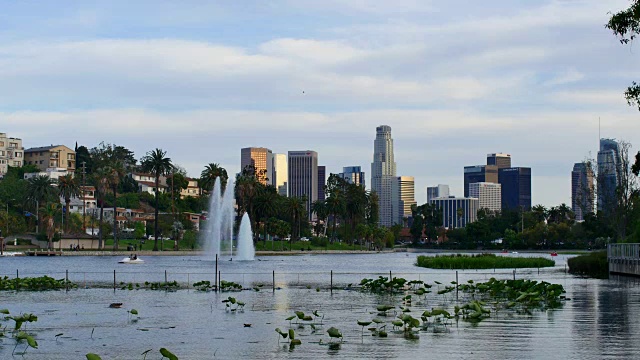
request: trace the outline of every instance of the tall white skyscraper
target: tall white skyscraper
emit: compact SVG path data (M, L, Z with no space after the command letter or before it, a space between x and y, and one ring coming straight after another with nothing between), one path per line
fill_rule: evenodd
M307 199L306 208L310 220L314 215L311 211L311 206L318 198L318 154L314 151L307 150L305 151L288 151L288 188L290 197L299 197L306 196Z
M376 128L376 137L374 141L374 152L373 161L371 167L371 189L377 193L379 200L379 224L383 226L391 226L394 224L392 199L392 188L396 175L396 164L394 160L393 145L393 140L391 137L391 127L386 125L381 125Z
M288 175L287 154L273 154L273 169L272 184L276 189L281 196L288 196L288 190L287 186L288 182Z
M477 198L479 201L479 209L485 209L493 211L501 211L501 184L492 183L484 182L475 183L469 184L469 198Z

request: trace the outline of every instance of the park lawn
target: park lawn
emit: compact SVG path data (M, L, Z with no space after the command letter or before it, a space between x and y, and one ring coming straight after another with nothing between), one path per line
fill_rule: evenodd
M455 255L438 255L434 257L428 256L418 256L416 265L421 267L439 269L488 269L507 268L511 269L520 268L532 268L551 267L555 265L555 261L540 257L515 257L497 256L493 254L463 255L457 254Z
M327 243L326 246L319 246L313 245L311 241L297 241L290 244L288 241L267 241L266 243L259 241L255 247L255 251L288 251L291 245L291 251L317 251L330 250L334 251L361 250L367 250L365 246L361 245L349 245L345 243L336 242L332 243Z
M124 239L119 241L119 250L126 250L128 245L138 245L138 251L152 251L154 246L155 240L128 239ZM164 249L164 251L173 251L174 244L174 240L164 240L164 246L162 240L158 240L158 249L160 250ZM185 240L180 240L179 245L180 250L200 250L197 246L193 249L192 249L191 244L184 241ZM105 250L113 250L113 239L106 239L104 247ZM144 244L141 242L144 241Z

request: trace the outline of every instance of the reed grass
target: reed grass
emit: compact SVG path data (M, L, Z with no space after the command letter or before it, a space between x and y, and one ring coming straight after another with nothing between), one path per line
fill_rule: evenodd
M416 265L421 267L439 269L485 269L508 268L532 268L551 267L555 265L555 261L549 259L538 257L515 257L497 256L494 254L487 254L467 255L457 254L455 255L438 255L434 257L428 256L418 256Z

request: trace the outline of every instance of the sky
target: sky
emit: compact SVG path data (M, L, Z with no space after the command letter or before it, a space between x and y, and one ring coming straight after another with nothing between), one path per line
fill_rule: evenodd
M24 1L0 2L0 132L23 139L24 148L54 144L96 146L102 141L126 146L139 158L156 147L167 151L168 156L195 178L211 162L220 164L232 175L240 170L240 148L250 146L267 147L280 154L292 150L315 150L328 172L340 172L343 166L361 165L369 181L376 125L391 125L398 175L415 176L417 202L426 202L426 186L449 183L453 195L463 196L463 166L485 164L487 153L510 153L513 165L532 167L532 203L550 206L571 202L570 177L573 163L597 156L600 118L601 136L620 139L640 147L640 113L627 105L622 93L633 80L640 80L637 44L624 45L604 26L610 14L630 6L629 0L499 0L477 1L382 0L182 1Z

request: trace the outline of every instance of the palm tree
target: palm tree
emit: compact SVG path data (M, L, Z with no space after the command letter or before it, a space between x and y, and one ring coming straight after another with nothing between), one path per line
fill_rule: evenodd
M256 218L262 221L264 225L264 236L263 241L266 246L267 225L266 227L267 219L275 215L278 208L279 196L276 191L271 185L267 187L262 187L255 199L255 204L254 206ZM254 235L257 235L257 224L254 228Z
M158 210L159 196L160 176L170 174L173 169L173 166L170 158L166 157L166 152L158 148L155 149L155 150L148 152L141 162L143 171L154 174L155 178L155 204L154 239L155 239L153 251L158 251L159 221Z
M99 229L98 248L103 250L103 233L102 228L103 224L104 206L105 197L108 187L108 174L105 168L97 168L93 173L93 180L95 184L97 200L100 205L99 224Z
M46 200L54 198L55 194L54 181L46 175L38 175L28 180L27 189L27 200L36 202L36 214L38 211L38 207L45 204ZM37 223L40 219L36 219Z
M124 165L121 160L115 157L110 157L109 161L104 168L106 179L107 184L113 194L113 230L114 246L114 250L118 250L118 241L117 232L118 228L117 223L117 189L122 179L125 175L125 170Z
M336 234L336 225L338 216L344 212L344 202L343 198L340 194L342 193L336 190L330 197L326 199L326 203L328 212L332 218L332 227L331 242L333 242L335 238Z
M201 173L199 184L200 188L208 192L213 188L216 178L220 178L221 182L221 188L223 192L227 184L228 176L227 171L217 163L209 163Z
M323 223L323 236L326 236L327 222L326 220L328 216L328 207L325 200L316 200L312 205L312 209L311 207L312 212L316 214L318 221Z
M304 196L302 197L291 197L286 199L286 210L290 217L291 228L290 247L291 249L291 242L299 237L300 233L301 218L304 213L306 204L306 197Z
M80 187L77 181L71 173L66 175L62 176L58 179L58 195L64 199L65 203L65 214L63 215L66 219L66 227L65 231L67 231L69 226L69 210L71 199L74 198L79 197L81 192Z
M55 234L55 217L58 212L58 203L48 203L43 209L43 217L45 221L46 225L46 233L48 241L48 250L52 250L53 246L52 241Z

